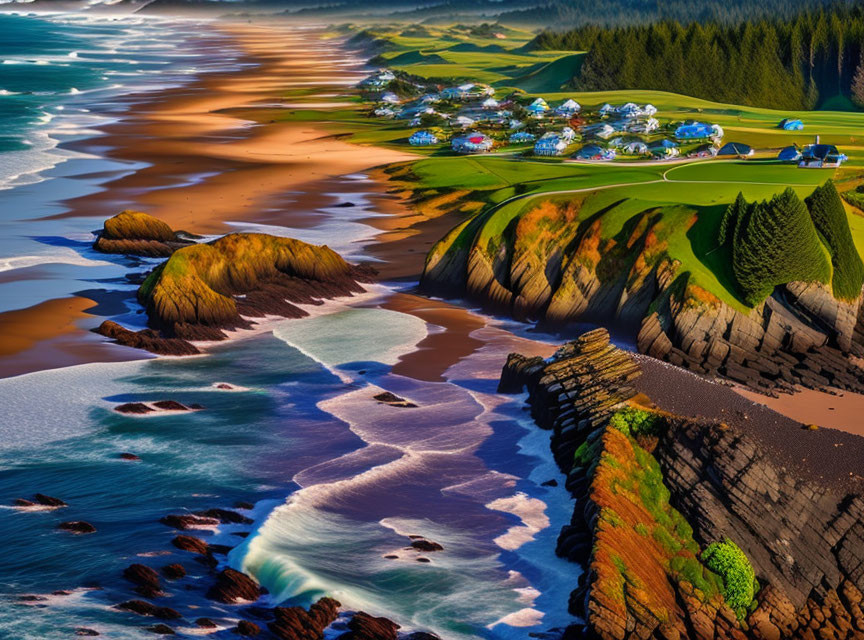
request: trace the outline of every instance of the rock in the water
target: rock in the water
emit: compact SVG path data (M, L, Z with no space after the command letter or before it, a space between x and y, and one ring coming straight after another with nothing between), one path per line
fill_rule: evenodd
M233 386L227 383L217 383L216 385L215 383L215 388L221 390L233 390L234 388Z
M125 452L120 454L119 453L119 458L123 460L130 461L140 461L141 459L140 457L131 453Z
M282 640L316 640L321 637L323 630L330 626L338 617L338 611L341 604L334 599L325 597L320 599L310 607L308 611L300 607L276 607L273 611L276 619L268 624L268 629L278 638Z
M173 580L181 579L186 575L186 571L182 564L177 563L173 563L163 567L162 570L163 575L167 578Z
M34 495L34 500L39 504L44 506L55 507L64 507L68 505L62 500L58 498L45 495L46 494L38 493Z
M252 602L258 599L262 593L258 583L245 574L230 568L226 568L218 574L215 585L211 587L207 594L208 598L227 604L232 604L243 601Z
M136 591L146 597L156 597L163 594L158 573L153 569L145 565L136 563L131 565L124 570L123 574L124 578L137 585Z
M176 401L172 400L161 400L153 403L153 405L159 409L166 411L189 411L190 408Z
M443 551L444 547L439 543L425 539L416 539L411 542L411 547L416 550L424 552L430 552Z
M126 210L105 221L103 229L99 234L93 248L101 252L144 256L149 257L168 257L177 249L194 243L175 232L164 222L147 214L130 210Z
M340 640L397 640L397 632L399 625L388 619L383 617L374 617L360 610L352 616L351 620L347 624L349 631L339 636Z
M244 620L240 620L234 630L236 634L247 637L253 637L259 635L261 630L258 625L250 621Z
M153 329L146 329L138 331L132 331L123 327L112 320L105 320L98 328L94 329L95 332L109 338L122 345L134 348L141 349L160 355L170 355L179 356L200 354L199 350L189 342L183 339L171 337L165 337Z
M142 600L129 600L116 605L117 609L134 613L143 616L150 616L168 620L179 619L182 617L180 613L174 609L167 607L157 606Z
M386 404L390 406L405 408L417 408L416 404L408 401L390 392L383 392L372 397L381 404Z
M70 521L66 522L60 523L57 528L64 531L68 531L75 534L88 534L96 532L96 528L90 523L83 521Z
M76 629L75 634L76 636L80 636L91 637L99 636L100 634L99 632L93 629L80 627Z
M114 407L114 410L119 413L128 414L135 414L139 415L151 413L157 411L145 403L137 402L128 402Z
M209 545L204 541L196 537L185 535L178 535L172 540L172 544L179 549L202 555L207 555L209 552Z
M170 514L160 519L161 523L173 528L181 530L186 530L205 527L211 527L216 526L220 523L218 519L191 514Z
M161 624L152 625L146 629L153 633L163 635L175 635L175 631L167 625L159 623Z
M197 515L207 518L213 519L222 524L250 524L253 522L250 518L231 510L216 508L212 508L204 511L197 512Z
M237 501L234 506L237 509L246 510L250 510L254 509L254 504L249 502L243 501Z
M217 624L209 618L202 617L195 620L195 624L200 628L211 629L217 628Z

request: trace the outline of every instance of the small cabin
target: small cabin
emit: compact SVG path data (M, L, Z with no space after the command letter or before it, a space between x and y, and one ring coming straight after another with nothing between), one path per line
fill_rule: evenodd
M541 156L552 156L561 155L566 149L568 144L558 133L546 133L537 140L534 146L534 154Z
M798 119L790 119L788 118L781 121L778 126L780 128L787 131L798 131L803 130L804 126L802 120Z
M797 163L801 158L801 151L796 146L792 145L784 148L778 153L777 160L782 162Z
M518 131L510 135L509 140L510 144L522 144L535 141L537 136L531 133L523 131Z
M476 132L470 132L454 138L451 143L452 150L460 154L472 154L489 152L492 149L494 144L492 139L482 133Z
M676 142L666 139L662 139L648 144L648 153L657 158L672 158L677 157L680 153L679 146Z
M746 158L751 156L754 154L754 150L748 145L738 142L729 142L722 146L719 150L717 155L720 157L731 157Z
M409 136L409 143L413 146L430 146L438 143L438 139L436 135L428 131L418 131Z
M595 144L591 144L583 147L574 154L575 158L583 160L600 161L608 161L613 160L616 156L615 150L603 148L602 146Z
M700 145L689 152L688 157L699 158L713 158L717 156L718 148L714 144L707 143Z
M555 113L559 116L569 118L573 116L581 111L581 105L573 99L569 99L554 109Z

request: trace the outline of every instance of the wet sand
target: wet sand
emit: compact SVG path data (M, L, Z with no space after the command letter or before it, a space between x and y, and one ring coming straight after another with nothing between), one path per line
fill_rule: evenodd
M128 111L96 137L66 144L71 149L124 162L141 163L142 169L101 185L99 192L64 202L68 210L47 219L87 216L101 220L127 208L143 210L167 221L175 228L200 233L224 233L232 230L227 221L250 221L300 228L311 227L322 221L315 208L328 204L328 196L321 192L322 184L333 177L356 173L413 156L384 149L349 144L312 124L293 122L254 122L232 114L241 111L282 110L279 101L294 87L301 86L331 95L345 90L363 76L361 61L349 59L338 46L321 42L316 35L278 26L218 25L247 56L248 68L238 72L208 74L188 85L154 94L130 95L123 100ZM77 297L58 315L56 302L19 311L0 313L0 326L16 327L21 336L10 334L0 341L0 376L105 359L98 342L82 339L77 349L70 334L85 335L95 323L82 310L99 302ZM54 365L46 354L58 348L34 349L35 344L68 334L62 348L64 356ZM201 44L217 56L224 41ZM135 357L130 349L122 349L129 360ZM24 276L10 271L6 279Z
M793 395L784 394L777 398L771 398L747 389L735 387L736 391L745 398L768 407L781 414L807 425L811 424L824 428L836 429L864 437L864 395L837 390L830 393L807 389L801 389Z

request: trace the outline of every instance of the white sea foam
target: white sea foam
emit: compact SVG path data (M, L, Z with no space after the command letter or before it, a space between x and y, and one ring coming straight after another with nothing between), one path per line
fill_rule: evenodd
M110 262L90 259L82 256L70 248L58 248L47 253L36 255L30 255L0 258L0 272L31 267L46 264L65 264L77 266L89 267L112 266Z
M499 536L494 540L497 545L506 550L511 551L515 550L533 539L538 532L550 526L550 521L545 512L546 504L541 500L530 497L520 492L510 497L497 499L486 505L489 509L510 513L520 518L523 524L510 527L506 533Z

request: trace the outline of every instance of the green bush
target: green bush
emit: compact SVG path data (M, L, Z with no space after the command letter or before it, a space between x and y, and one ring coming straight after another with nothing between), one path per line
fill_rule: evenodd
M776 286L795 281L828 283L831 271L824 249L807 208L791 188L769 200L749 205L743 211L737 199L727 214L734 217L736 231L732 240L732 267L737 284L745 301L753 307L772 294ZM726 222L728 240L729 218Z
M758 583L755 578L755 572L745 553L730 539L726 538L721 542L713 542L701 553L701 560L708 569L719 575L723 582L724 588L724 597L727 603L736 613L740 618L744 618L758 590Z
M829 248L833 270L832 287L834 296L839 299L852 300L857 298L864 283L864 267L853 239L844 207L833 181L829 180L823 185L817 188L805 201L817 230L821 234Z
M633 437L658 435L663 424L663 418L657 414L647 411L631 407L627 407L618 411L610 417L609 425L625 434Z

